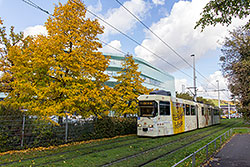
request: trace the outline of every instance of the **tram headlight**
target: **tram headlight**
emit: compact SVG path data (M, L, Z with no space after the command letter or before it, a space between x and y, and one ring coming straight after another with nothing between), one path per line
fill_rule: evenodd
M138 123L138 127L141 127L143 125L139 124Z
M153 125L149 125L149 128L153 128Z

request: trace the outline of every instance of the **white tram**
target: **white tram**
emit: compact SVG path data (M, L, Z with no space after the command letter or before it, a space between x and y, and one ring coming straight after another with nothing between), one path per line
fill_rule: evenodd
M157 91L153 91L148 95L143 95L139 96L139 103L140 113L138 117L137 126L137 136L144 136L155 137L175 134L184 132L199 128L201 128L220 123L219 109L205 104L184 99L176 98L171 97L170 92L161 90Z

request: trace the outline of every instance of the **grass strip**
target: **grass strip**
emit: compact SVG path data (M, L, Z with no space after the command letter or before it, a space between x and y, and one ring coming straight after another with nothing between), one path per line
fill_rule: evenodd
M169 137L162 138L152 139L152 141L148 141L141 144L136 144L125 147L120 148L118 149L114 149L99 153L95 153L90 155L84 156L80 156L73 159L68 159L61 162L57 162L56 165L63 165L64 167L63 163L67 166L66 164L70 164L71 165L77 163L80 161L88 164L88 166L96 166L100 165L104 162L110 162L111 160L115 160L120 157L124 157L124 156L133 154L132 155L142 151L148 149L164 144L168 141L168 142L172 140L178 140L180 137L180 135L186 136L184 135L190 136L191 134L189 133L201 133L197 131L201 131L203 130L207 131L207 129L199 129L201 130L194 131L187 133L182 134ZM220 127L219 125L218 128ZM104 158L99 158L102 157Z

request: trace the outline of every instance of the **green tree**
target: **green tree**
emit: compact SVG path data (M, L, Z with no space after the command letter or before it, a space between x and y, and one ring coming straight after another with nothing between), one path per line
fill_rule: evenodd
M118 76L114 78L117 79L117 85L115 85L114 89L116 93L116 101L113 107L112 106L112 110L116 112L117 115L132 114L136 114L139 112L138 105L138 99L137 99L139 95L148 93L150 91L146 88L142 84L144 80L140 77L141 72L138 72L138 64L135 64L135 62L132 55L126 55L122 64L122 70L118 72Z
M188 92L184 93L180 93L176 92L176 97L179 98L185 99L188 100L193 100L193 96L191 96Z
M202 17L201 18L196 24L195 28L196 28L201 25L202 31L206 26L213 25L215 26L218 22L219 23L223 25L227 25L231 24L234 17L237 18L243 19L248 17L250 12L250 0L212 0L203 8L203 12L201 13ZM248 22L245 26L249 28L250 22L249 20Z
M200 96L198 98L197 96L197 100L198 102L202 102L202 103L210 105L215 106L215 105L211 99L207 99Z
M229 86L230 90L236 98L240 101L243 108L242 109L246 118L250 118L250 33L249 29L246 29L242 27L230 32L230 37L226 37L222 50L223 55L220 59L222 63L222 67L223 75L227 78L229 82Z
M102 46L98 41L97 35L103 33L103 27L99 24L97 20L93 20L85 18L86 12L86 8L81 0L69 0L65 5L60 4L54 10L53 16L49 17L45 25L48 32L47 36L38 35L37 37L31 38L26 48L23 48L19 45L10 48L6 56L10 62L14 62L9 70L14 80L7 85L13 89L3 103L14 105L12 106L26 108L32 114L45 116L56 115L63 116L65 111L72 114L76 112L84 116L94 115L98 115L103 112L102 108L106 103L101 99L106 99L107 94L105 94L106 88L104 84L109 78L104 72L108 66L108 59L96 50ZM6 71L3 75L9 75Z
M179 98L180 98L188 100L193 100L193 96L191 96L188 92L184 93L180 93L176 92L176 97ZM210 105L215 106L212 100L203 98L203 97L200 96L196 98L197 102L201 102L205 104L209 104Z

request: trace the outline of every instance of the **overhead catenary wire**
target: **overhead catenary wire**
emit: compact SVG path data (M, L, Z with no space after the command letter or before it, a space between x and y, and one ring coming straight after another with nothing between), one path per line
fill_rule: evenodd
M178 71L182 72L185 75L192 79L192 76L191 76L178 68L161 57L149 49L144 46L134 39L128 35L112 25L97 15L80 4L74 0L71 0L79 6L84 7L88 13L89 12L91 14L95 17L102 21L106 24L120 33L126 37L130 40L132 41L143 48L148 51L156 57L157 57L168 64L172 67ZM26 3L52 16L53 17L54 17L53 15L48 12L48 11L43 9L31 1L29 0L33 4L35 5L31 5L30 3ZM202 83L198 81L198 82L202 84ZM113 45L112 48L114 48ZM21 0L23 1L25 0ZM106 42L105 44L107 44Z
M125 54L128 54L123 51L117 48L116 48L113 46L99 39L97 40L99 41L107 46L108 46L113 49L121 53L122 54L127 55Z
M156 57L157 57L168 64L172 67L178 71L179 71L190 78L194 78L193 77L183 71L178 68L161 57L149 49L144 46L134 39L128 35L112 25L97 15L91 11L87 9L84 7L86 10L88 12L94 16L95 17L99 19L109 26L117 31L135 43L143 48L148 51ZM26 1L27 0L21 0L31 6L40 10L53 17L54 17L53 15L46 10L45 10L36 4L34 3L30 0ZM110 45L103 41L99 40L102 44L103 43L124 54L126 54L126 53ZM82 5L76 2L77 1L72 0L76 4L81 6ZM198 81L201 85L202 83Z
M148 51L152 54L165 62L171 66L176 69L176 70L181 72L187 76L192 79L193 77L181 70L161 57L152 51L148 49L148 48L141 44L137 41L123 32L112 25L97 15L91 11L87 9L86 9L88 12L108 25L112 28L114 29L125 36L129 39L131 40L140 46ZM209 83L212 83L210 84L216 87L213 83L210 82L207 78L203 76ZM72 1L74 2L79 5L81 4L79 4L73 0ZM198 83L203 84L199 81L196 82L200 82ZM225 95L227 96L226 93Z
M192 68L201 76L210 83L214 86L216 87L217 86L212 83L202 74L196 69L187 61L172 47L160 37L158 36L160 35L158 35L142 21L126 7L118 0L114 0L119 4L120 4L121 8L122 7L130 14L139 22L147 29L156 37L165 45L175 54L180 58L187 64Z
M172 67L178 71L182 72L185 75L191 78L193 77L191 76L178 68L161 57L143 45L141 44L136 40L120 30L109 23L99 16L88 9L86 9L86 11L103 22L112 28L117 31L121 34L128 38L128 39L132 41L146 50L156 57L157 57L168 64ZM78 5L82 6L83 7L82 5L78 3L74 0L71 0Z
M33 7L38 9L42 11L51 16L53 15L49 12L50 11L45 10L30 0L21 0L27 4L31 5L29 6L33 6Z
M53 17L54 17L50 12L42 8L30 0L25 1L27 0L22 0L22 1L31 6L40 10ZM107 43L99 39L97 40L104 44L110 47L119 52L123 54L128 54L124 52L119 49L116 48L111 45L110 45Z

